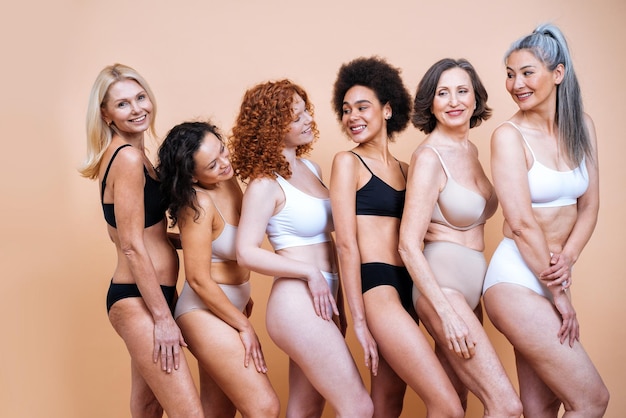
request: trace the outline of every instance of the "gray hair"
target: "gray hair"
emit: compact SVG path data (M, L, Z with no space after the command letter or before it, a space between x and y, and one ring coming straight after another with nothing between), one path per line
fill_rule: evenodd
M592 157L589 135L583 119L584 113L580 88L573 66L569 49L565 37L559 28L552 24L541 24L532 33L517 40L511 45L505 56L505 62L513 52L520 50L528 50L551 71L555 70L560 63L564 68L564 76L562 81L557 87L557 100L556 119L560 140L564 145L570 159L578 165L584 156Z

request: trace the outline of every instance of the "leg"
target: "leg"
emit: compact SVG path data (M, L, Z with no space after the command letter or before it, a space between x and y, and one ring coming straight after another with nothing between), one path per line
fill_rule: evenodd
M205 418L234 418L237 411L235 406L222 390L206 371L201 366L198 368L200 385L200 394Z
M266 320L268 333L274 342L297 364L313 387L328 401L335 411L338 417L371 417L373 413L373 406L343 337L334 322L324 320L315 314L312 299L306 283L298 279L279 279L274 282L267 306Z
M374 406L374 418L396 418L400 416L403 408L403 403L407 385L396 373L386 361L383 356L379 356L378 376L371 376L371 395Z
M142 299L137 297L120 300L114 304L109 313L109 319L117 333L122 337L130 354L133 373L133 384L131 404L137 416L146 416L138 412L150 397L147 394L147 388L151 390L154 396L170 418L186 418L203 416L199 397L184 355L181 356L179 369L168 374L162 371L159 363L152 362L154 324L153 320ZM153 402L149 401L149 409L154 410Z
M439 343L435 343L435 353L452 384L456 391L464 411L468 410L467 409L467 404L468 390L466 386L459 377L454 370L447 358L445 351L448 348L442 348Z
M211 404L212 412L206 416L234 416L234 408L240 411L243 417L277 417L280 409L279 400L266 374L257 372L253 364L249 364L247 369L244 365L245 350L237 331L209 311L202 309L196 309L180 316L177 320L188 344L190 350L198 360L201 369L205 377L204 381L219 391L211 391L211 386L207 387L202 386L203 400L205 395L225 408L223 414L215 410L215 405ZM225 397L231 400L226 403Z
M557 417L562 402L558 398L552 391L537 375L525 360L522 354L516 351L515 353L518 376L520 387L520 393L524 406L524 414L529 417L546 418Z
M286 415L287 418L318 418L322 416L325 405L325 400L310 382L302 370L291 358L289 361L289 396Z
M530 367L536 375L563 404L566 412L564 417L602 417L608 404L609 393L596 369L580 343L576 342L573 347L559 342L557 334L561 324L560 316L550 301L529 289L519 285L507 283L499 283L489 288L484 295L485 306L488 314L494 324L509 340L521 356L521 365ZM523 398L525 413L530 414L526 409L549 410L551 394L539 394L537 389L527 391L534 376L524 368L519 372L520 386L526 390Z
M131 358L131 399L130 404L131 416L134 418L163 418L163 409L150 388L134 365Z
M426 405L429 417L462 417L464 413L456 393L446 374L427 340L418 325L402 306L396 289L385 285L368 290L363 296L365 305L366 317L369 328L377 342L381 354L402 380L406 382L422 399Z
M476 353L472 358L468 359L461 358L448 348L444 330L437 314L428 301L423 297L417 298L417 310L425 326L433 337L450 366L454 374L460 381L460 386L466 387L479 398L484 406L486 416L509 417L519 417L522 412L522 405L498 357L474 311L469 307L464 296L455 290L443 288L444 293L454 309L462 318L468 327L470 334L476 343ZM464 389L466 398L467 389Z

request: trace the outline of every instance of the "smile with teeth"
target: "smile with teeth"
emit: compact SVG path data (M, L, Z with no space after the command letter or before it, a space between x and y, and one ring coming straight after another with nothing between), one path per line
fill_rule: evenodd
M517 97L520 99L524 99L530 96L532 93L528 92L530 93L517 94Z
M131 119L130 122L136 123L137 122L142 122L144 119L145 121L146 115L144 115L135 119Z
M357 133L363 131L365 129L365 125L360 125L356 126L350 127L350 131L353 133Z

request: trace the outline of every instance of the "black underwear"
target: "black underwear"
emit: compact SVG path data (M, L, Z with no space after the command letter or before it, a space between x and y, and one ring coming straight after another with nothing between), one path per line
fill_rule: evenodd
M113 304L121 299L135 297L142 297L137 285L133 283L128 284L124 283L113 283L112 280L108 290L106 302L107 308L107 313L109 312ZM161 285L162 292L173 315L176 297L177 294L175 286L167 286Z
M413 312L412 301L412 290L413 282L405 266L396 266L378 262L361 264L361 276L362 294L373 288L383 285L389 285L395 288L399 295L403 307L409 312Z

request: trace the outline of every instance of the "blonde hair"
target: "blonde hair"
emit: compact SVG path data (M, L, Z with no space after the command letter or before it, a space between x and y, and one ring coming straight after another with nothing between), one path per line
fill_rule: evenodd
M116 82L126 80L134 80L145 90L153 106L152 118L148 132L156 138L155 128L156 104L154 95L145 79L136 71L132 68L122 64L117 63L106 67L99 73L93 85L90 93L86 119L87 147L87 156L79 171L82 176L94 180L98 174L103 155L110 143L115 132L115 126L107 126L102 117L102 109L106 104L110 87Z

